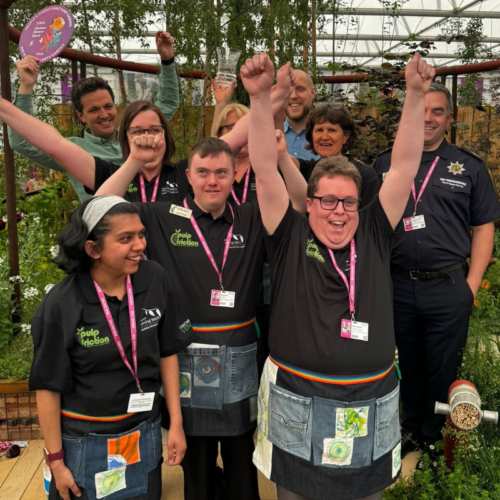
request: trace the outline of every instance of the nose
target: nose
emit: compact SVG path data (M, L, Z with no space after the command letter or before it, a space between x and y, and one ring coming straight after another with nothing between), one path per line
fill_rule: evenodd
M425 122L428 122L432 121L432 115L430 109L428 112L426 109L425 114Z
M344 202L343 200L339 200L334 210L333 209L334 214L339 214L341 215L345 213Z
M138 234L134 239L133 246L134 251L138 251L143 252L147 246L147 242L145 237L140 238Z

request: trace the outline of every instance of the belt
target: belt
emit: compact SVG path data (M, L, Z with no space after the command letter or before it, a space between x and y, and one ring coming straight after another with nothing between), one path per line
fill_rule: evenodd
M396 362L393 362L387 367L377 372L365 375L349 376L337 376L321 374L298 368L277 360L270 355L269 354L269 359L277 366L283 370L305 379L328 384L345 385L350 385L373 382L381 379L388 375Z
M248 320L241 322L230 323L218 324L192 324L193 331L198 332L228 331L231 330L240 329L250 325L256 322L256 318L254 317Z
M429 280L443 278L448 278L452 279L449 273L458 269L463 268L467 265L465 261L461 261L452 265L433 271L410 270L410 271L400 268L396 267L392 267L391 270L392 273L412 280Z

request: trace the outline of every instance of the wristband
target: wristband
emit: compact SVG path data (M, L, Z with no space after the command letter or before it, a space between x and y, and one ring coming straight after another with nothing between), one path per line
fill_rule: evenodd
M48 448L44 448L43 451L45 460L49 465L50 467L51 462L59 460L63 460L65 455L64 449L61 449L59 452L55 453L51 453L46 449Z
M173 57L167 60L161 60L161 64L167 66L172 65L170 64L174 63L175 58Z

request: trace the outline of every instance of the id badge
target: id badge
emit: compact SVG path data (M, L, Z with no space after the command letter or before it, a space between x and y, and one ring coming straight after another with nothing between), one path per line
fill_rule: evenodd
M172 204L169 211L171 214L183 217L188 219L190 218L192 214L192 210Z
M234 308L235 300L235 292L219 290L216 289L211 291L210 305L216 307L223 307Z
M359 322L350 320L344 320L344 318L341 322L341 337L356 340L368 341L368 335L369 327L368 323Z
M403 219L404 227L405 231L409 231L421 229L426 227L424 215L421 215L412 217L405 218Z
M130 395L128 407L127 412L130 413L140 412L147 411L151 411L153 407L155 397L155 393L154 392L150 393L138 393Z

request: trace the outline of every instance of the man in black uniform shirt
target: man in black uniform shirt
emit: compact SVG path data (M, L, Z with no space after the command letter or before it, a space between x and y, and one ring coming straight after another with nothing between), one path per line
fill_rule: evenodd
M448 143L444 138L453 116L451 95L444 86L433 82L425 98L425 141L420 167L402 221L397 227L391 263L394 292L394 309L395 331L402 375L401 388L403 407L403 453L409 451L417 445L430 444L440 439L445 417L434 414L435 401L446 401L449 387L456 378L467 336L470 309L492 252L494 231L493 221L500 217L500 206L486 167L480 158L468 150ZM379 155L374 167L383 181L391 165L391 149ZM469 267L465 262L470 257Z

